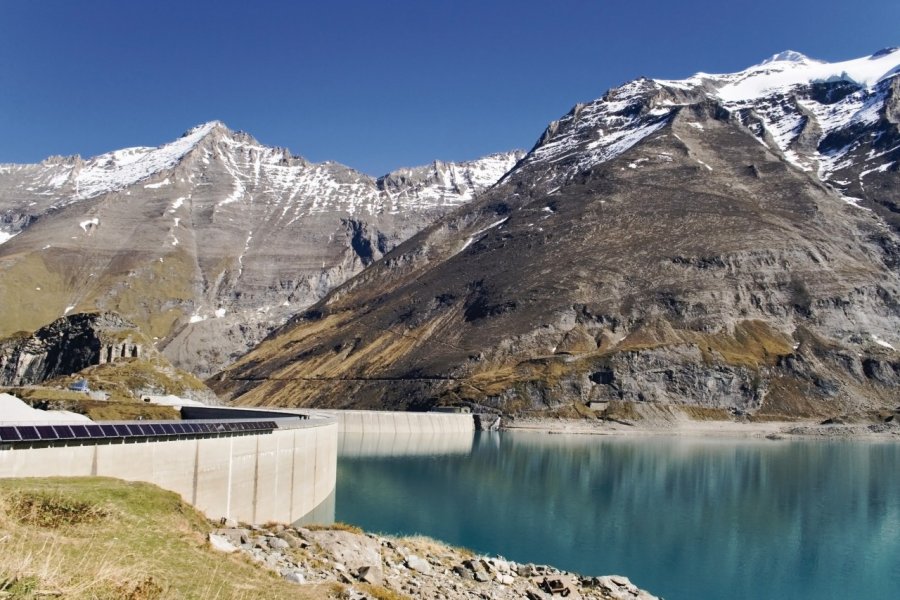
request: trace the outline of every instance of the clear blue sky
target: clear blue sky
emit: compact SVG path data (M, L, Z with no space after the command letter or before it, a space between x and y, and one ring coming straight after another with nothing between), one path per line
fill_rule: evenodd
M284 146L313 161L333 159L374 175L436 159L461 160L516 147L530 148L545 126L578 102L599 97L605 90L636 77L682 78L697 72L737 71L787 48L826 60L854 58L900 42L900 2L896 0L707 1L469 0L319 0L315 1L231 0L202 1L176 0L0 0L0 162L36 162L51 154L93 155L126 146L162 144L201 122L218 119L270 145Z

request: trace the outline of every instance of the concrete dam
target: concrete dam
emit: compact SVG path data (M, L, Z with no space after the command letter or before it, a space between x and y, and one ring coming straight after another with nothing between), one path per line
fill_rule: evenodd
M0 423L0 477L102 476L152 483L176 493L212 519L227 518L247 523L328 521L334 510L339 434L343 427L356 432L397 434L408 447L410 433L427 448L426 440L448 433L475 431L471 415L423 414L356 411L313 411L183 407L184 421L152 422L22 424Z

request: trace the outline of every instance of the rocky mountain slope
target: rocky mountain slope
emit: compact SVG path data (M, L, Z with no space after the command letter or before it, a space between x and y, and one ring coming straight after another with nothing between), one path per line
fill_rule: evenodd
M214 389L240 403L425 409L436 404L481 403L509 412L552 409L585 402L688 404L769 418L860 413L900 401L900 239L897 232L900 144L900 50L889 49L861 59L828 65L789 51L734 75L699 74L684 81L635 80L581 105L550 125L531 152L496 186L403 244L275 333L231 368L211 380Z
M104 392L116 398L134 398L142 394L173 394L206 402L215 402L215 397L203 383L192 375L176 368L157 350L152 342L132 323L114 313L79 313L62 317L30 334L22 332L0 340L0 386L26 386L45 383L62 387L75 380L72 376L89 381L91 389Z
M493 184L523 156L515 151L460 164L438 162L375 179L336 163L313 164L282 149L264 146L247 134L233 132L217 121L193 128L177 141L155 148L127 148L89 159L53 157L37 165L0 165L0 306L0 336L37 328L71 311L112 310L135 322L178 366L201 374L213 372L239 356L290 315L320 299L325 293L449 210L471 200L481 190Z

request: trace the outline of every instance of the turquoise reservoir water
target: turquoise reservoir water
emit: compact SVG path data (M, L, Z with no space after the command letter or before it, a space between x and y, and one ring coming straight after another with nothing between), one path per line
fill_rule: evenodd
M516 561L551 564L588 575L625 574L641 587L668 599L900 599L900 443L645 438L636 439L513 432L459 437L363 437L346 434L340 443L335 518L375 531L394 534L421 533L484 553L499 554Z

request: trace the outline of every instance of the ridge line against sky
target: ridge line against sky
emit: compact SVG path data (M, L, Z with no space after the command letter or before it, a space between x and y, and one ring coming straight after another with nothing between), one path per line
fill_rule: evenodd
M334 160L374 176L435 160L460 161L517 148L530 148L548 122L561 116L576 103L595 99L609 89L639 76L680 80L697 72L719 73L739 71L788 48L828 62L860 57L897 43L900 2L880 0L858 3L804 0L793 2L758 1L751 8L714 1L627 3L583 0L509 1L336 0L328 2L220 1L125 3L113 0L44 1L3 0L0 24L0 162L29 163L57 154L91 156L128 146L159 146L199 123L219 119L234 130L244 130L266 145L283 147L312 161Z

